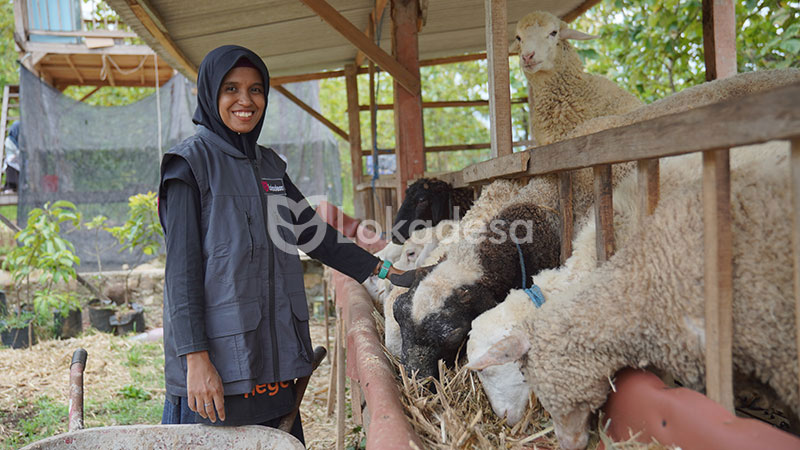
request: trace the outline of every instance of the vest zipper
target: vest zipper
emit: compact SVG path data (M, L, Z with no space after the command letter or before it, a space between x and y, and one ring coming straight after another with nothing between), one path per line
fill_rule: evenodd
M273 378L276 382L281 380L279 379L280 369L279 353L278 349L275 310L276 310L275 299L275 268L274 245L269 236L269 226L266 195L261 184L259 165L253 160L248 158L251 168L253 172L261 201L263 219L267 236L268 258L269 269L268 282L269 293L268 297L270 320L270 336L272 345L273 365Z
M251 264L253 262L254 254L254 248L255 246L254 239L251 226L252 226L252 219L248 211L245 211L246 219L248 228L248 232L250 240L250 251L251 249L250 256L250 260Z

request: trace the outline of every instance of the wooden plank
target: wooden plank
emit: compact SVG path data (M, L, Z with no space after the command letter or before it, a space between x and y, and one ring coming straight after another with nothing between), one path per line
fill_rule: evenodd
M420 81L418 72L415 74L402 64L390 56L374 43L351 23L324 0L300 0L356 47L364 52L367 57L387 72L402 86L412 94L418 94L420 90Z
M800 361L800 139L793 139L792 144L790 162L792 206L792 218L793 222L792 235L793 257L793 272L795 308L795 326L797 345L798 357L797 361ZM796 380L800 386L800 377Z
M703 153L703 204L705 271L704 285L705 295L705 311L706 395L733 413L732 368L732 238L731 224L729 150L712 150Z
M425 153L456 151L469 150L477 150L491 148L491 143L486 143L464 144L458 144L434 146L426 146L424 149ZM524 147L528 148L535 145L534 141L528 140L522 140L520 141L516 141L512 143L512 147Z
M530 152L517 152L501 157L495 158L468 166L462 172L463 180L467 183L472 183L501 177L517 175L526 173L530 156Z
M27 33L27 21L28 17L27 12L27 0L13 0L14 17L15 23L14 36L14 40L20 47L22 51L27 51L28 34Z
M608 260L614 253L615 249L615 245L613 221L613 211L612 184L611 180L612 170L611 165L606 165L593 166L594 178L594 200L596 231L596 240L597 262L598 265Z
M574 231L573 195L572 182L572 171L566 171L558 173L559 181L559 208L561 223L561 250L560 257L562 266L572 254L572 238Z
M80 72L76 67L71 58L69 54L63 54L64 58L72 69L80 82L82 84L84 83L84 79Z
M355 187L362 181L363 173L360 118L358 108L358 90L356 68L353 64L345 66L348 122L349 128L349 139L352 177L354 212L356 218L362 219L366 219L366 208Z
M561 19L566 22L569 23L578 18L592 7L600 2L600 0L587 0L577 7L568 13L562 16Z
M45 55L52 53L68 53L73 55L88 54L110 54L115 56L122 55L134 55L141 56L154 54L153 50L145 45L134 45L116 46L109 48L88 49L84 44L43 43L41 42L28 42L26 46L28 50L33 53L41 53Z
M0 161L5 161L5 146L6 132L8 117L8 111L11 85L6 84L3 88L2 110L0 112L0 142Z
M480 107L489 106L489 100L453 100L451 101L429 101L427 102L423 101L422 105L424 109L429 108L465 107ZM528 99L527 97L511 98L511 104L518 104L527 103ZM377 110L389 110L393 109L393 104L377 104ZM370 105L360 105L359 108L362 111L366 111L370 109Z
M344 140L349 141L349 137L347 133L310 106L294 95L284 87L279 85L280 86L273 86L273 88L317 120L324 125L344 139Z
M344 70L339 70L335 71L330 71L297 75L276 77L270 77L270 85L273 86L291 83L307 81L342 77L346 75Z
M730 77L737 73L736 46L736 29L735 4L733 0L702 0L703 41L706 72L706 81Z
M508 57L508 25L506 0L485 0L486 22L486 35L487 49L490 114L491 157L508 155L512 153L511 117Z
M89 98L92 95L98 91L103 86L97 86L97 87L82 97L79 101L82 102Z
M375 187L377 189L397 189L397 178L395 174L382 176L374 181ZM371 189L373 184L372 180L368 180L358 184L355 188L359 191L363 191L366 190Z
M197 68L183 53L172 40L166 32L166 29L159 19L153 19L154 9L144 0L127 0L131 10L145 28L160 45L177 61L183 66L193 79L193 81L197 79Z
M553 172L642 159L657 158L701 151L760 143L775 139L789 139L800 135L800 83L765 92L753 94L680 113L661 117L646 121L532 149L528 175L538 175Z
M423 60L420 63L421 66L428 66L449 64L472 61L481 60L486 59L487 55L484 51L480 53L470 54L447 57L435 58Z
M398 203L403 201L408 180L413 180L423 175L425 168L423 112L420 90L412 91L399 88L399 80L395 79L393 92L394 98L395 140L396 144L398 183ZM419 13L416 0L392 0L391 5L392 31L392 49L397 61L419 81L419 58L417 21Z
M660 181L659 160L657 159L637 160L637 172L639 195L639 212L638 223L641 225L646 217L653 214L659 200L659 185Z
M137 33L115 30L101 30L79 31L59 31L37 30L32 30L28 33L32 35L53 36L78 37L91 38L108 38L113 39L138 38Z

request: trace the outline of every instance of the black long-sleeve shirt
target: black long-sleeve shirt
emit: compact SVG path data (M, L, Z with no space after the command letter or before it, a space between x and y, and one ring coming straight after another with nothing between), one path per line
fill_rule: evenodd
M187 162L181 158L172 158L164 169L164 189L160 200L165 213L167 261L165 274L170 315L178 356L208 349L204 317L204 271L202 241L200 226L201 205L199 188ZM311 221L318 221L320 225L326 227L324 236L320 245L305 252L311 257L363 283L381 260L345 238L334 228L324 223L306 201L299 190L286 174L283 179L287 197L295 202L304 204L301 214L292 216L295 224L307 224ZM306 227L296 236L300 248L314 237L314 227Z

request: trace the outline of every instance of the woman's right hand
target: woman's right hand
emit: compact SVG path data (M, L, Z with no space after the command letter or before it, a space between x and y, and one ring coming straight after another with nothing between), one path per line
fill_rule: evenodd
M211 422L215 422L218 416L220 420L225 421L224 396L224 391L221 378L210 360L207 350L186 354L187 370L187 398L189 408Z

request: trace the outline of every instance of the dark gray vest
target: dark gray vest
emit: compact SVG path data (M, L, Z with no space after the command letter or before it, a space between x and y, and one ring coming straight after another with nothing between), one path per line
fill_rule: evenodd
M286 165L271 149L259 147L253 162L208 129L200 126L196 135L169 151L162 162L162 170L168 158L178 156L188 161L199 188L201 201L201 231L203 243L206 332L209 340L209 355L223 382L226 396L249 392L258 384L289 380L310 374L312 350L308 326L309 316L304 289L302 268L296 249L296 238L283 182ZM174 341L170 342L170 329L165 288L165 372L167 393L186 396L186 358L177 356Z

